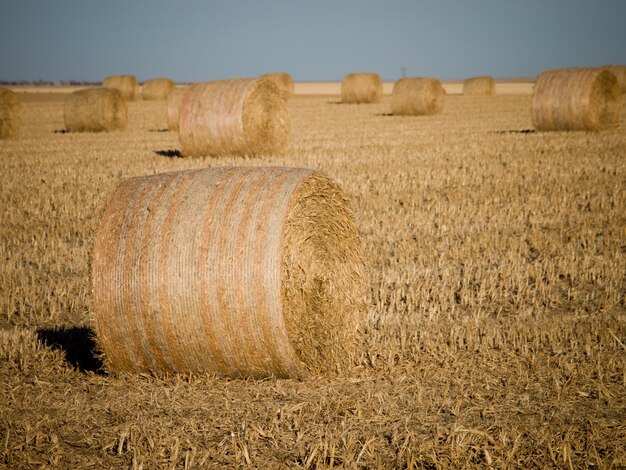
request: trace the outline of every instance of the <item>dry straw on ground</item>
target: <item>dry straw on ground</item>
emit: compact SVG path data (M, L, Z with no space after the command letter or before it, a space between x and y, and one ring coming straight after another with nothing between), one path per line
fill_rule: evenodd
M179 134L183 153L187 156L265 155L283 155L288 149L291 129L287 101L272 81L264 79L231 79L192 85L184 97L179 116Z
M20 131L21 117L21 106L16 94L11 90L4 88L0 88L0 139L17 139Z
M364 283L360 240L352 212L340 189L331 179L308 169L226 167L160 174L122 182L106 209L96 238L93 265L94 324L110 371L208 372L237 377L300 377L308 372L333 374L345 371L353 359L358 325L364 321Z
M259 78L264 78L273 81L277 86L282 95L287 99L289 99L293 97L295 91L295 87L294 82L291 76L287 73L270 73L259 76Z
M188 90L188 87L179 87L172 89L167 98L167 118L168 128L173 131L177 131L179 127L179 114L185 92Z
M491 95L495 94L495 83L492 77L488 76L480 76L466 79L463 83L463 95Z
M341 101L344 103L376 103L381 101L383 96L383 87L382 82L378 74L374 73L354 73L345 75L341 85Z
M622 93L626 93L626 65L607 65L603 67L608 70L614 74L617 80L620 87Z
M93 132L123 130L127 127L128 116L127 103L117 89L93 88L89 89L79 90L68 95L64 105L64 118L66 129L72 132Z
M160 78L156 79L148 80L143 83L142 90L142 98L145 100L166 100L168 96L175 86L174 82L170 79L166 78Z
M584 130L597 131L617 127L621 116L621 93L615 76L609 71L597 68L567 68L545 71L538 76L535 86L532 103L532 118L535 129L543 131L570 130Z
M431 78L404 78L397 81L394 85L392 93L391 106L392 113L395 115L430 115L440 113L443 109L444 100L446 93L439 80Z
M117 75L106 77L103 81L103 87L106 88L116 89L120 91L124 100L133 101L139 99L140 93L139 83L134 75Z

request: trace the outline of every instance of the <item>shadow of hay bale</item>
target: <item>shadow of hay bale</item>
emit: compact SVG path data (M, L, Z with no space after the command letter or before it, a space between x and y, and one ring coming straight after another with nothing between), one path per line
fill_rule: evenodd
M52 349L59 349L63 351L68 362L77 369L82 372L92 372L104 375L103 364L99 357L95 340L95 332L89 327L63 327L59 328L41 328L36 330L37 337L46 346Z
M165 150L158 150L154 152L159 156L170 158L182 158L183 156L182 152L180 150L172 149L169 149Z
M537 133L537 131L533 129L523 129L521 130L506 130L496 131L493 133L498 134L533 134Z

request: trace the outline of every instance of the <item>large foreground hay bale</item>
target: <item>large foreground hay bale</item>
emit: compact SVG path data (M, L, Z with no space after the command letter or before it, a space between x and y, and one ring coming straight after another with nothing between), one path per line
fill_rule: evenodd
M64 111L64 117L66 129L72 132L93 132L123 130L127 127L127 103L123 98L121 93L117 89L97 88L76 91L70 94L65 98Z
M287 101L272 81L264 79L230 79L192 85L184 96L179 118L179 134L183 153L188 156L253 155L283 155L288 147L290 135L290 122Z
M479 77L475 77L464 80L463 85L463 95L491 95L495 94L495 83L492 77L488 76L481 76Z
M404 78L397 81L394 85L392 93L391 110L394 115L430 115L440 113L443 108L444 100L446 93L439 80L431 78Z
M170 79L166 78L159 78L145 81L142 87L142 98L145 100L166 100L168 96L175 86L174 82Z
M626 93L626 65L607 65L603 67L608 70L614 74L617 80L619 86L622 93Z
M354 361L358 325L364 320L365 290L360 242L354 216L340 188L330 179L309 169L228 167L193 170L128 179L119 186L105 210L96 238L93 265L94 326L109 371L216 373L236 377L299 377L308 373L344 373Z
M131 101L139 99L140 95L140 91L139 84L135 76L131 75L117 75L115 76L110 76L105 78L103 82L103 87L106 88L119 90L125 100Z
M354 73L345 75L341 85L341 101L344 103L376 103L381 101L383 96L383 87L382 82L378 74L374 73Z
M611 72L597 68L567 68L545 71L539 75L535 83L532 104L532 118L535 129L542 131L569 130L589 130L596 131L616 127L619 123L621 112L621 93L615 77Z
M172 90L169 94L166 101L167 105L167 117L168 127L170 130L177 131L179 127L179 114L183 99L188 87L177 87Z
M277 86L282 95L287 99L289 99L293 97L295 90L295 85L293 80L291 76L287 73L270 73L259 76L259 78L264 78L273 81Z
M21 105L16 94L11 90L4 88L0 88L0 139L17 139L19 135L21 124Z

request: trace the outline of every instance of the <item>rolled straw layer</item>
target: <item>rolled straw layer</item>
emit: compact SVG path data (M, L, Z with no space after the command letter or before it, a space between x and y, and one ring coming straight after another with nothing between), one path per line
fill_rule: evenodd
M235 377L299 377L308 373L342 373L350 366L357 343L357 327L363 319L365 290L360 242L353 214L339 187L330 179L312 170L287 168L255 168L236 167L193 170L129 179L121 184L105 210L95 242L93 266L94 324L109 371L212 373Z
M482 76L466 79L463 83L463 95L495 95L495 83L492 77L488 76Z
M614 74L616 78L622 94L626 93L626 65L607 65L603 67Z
M344 103L376 103L381 101L383 96L383 87L382 82L378 74L374 73L354 73L345 75L341 85L341 101Z
M64 105L64 117L66 129L72 132L95 132L121 130L126 129L128 117L127 103L117 89L93 88L91 89L79 90L68 95Z
M145 100L166 100L171 91L174 89L174 83L171 79L165 78L158 79L154 79L145 81L142 87L142 98Z
M21 125L21 105L16 94L11 90L4 88L0 88L0 140L13 140L18 138Z
M394 115L430 115L440 113L443 109L444 100L446 93L439 80L431 78L404 78L397 81L394 85L392 93L391 110Z
M291 76L287 73L270 73L259 76L262 78L270 80L274 82L277 86L281 94L287 99L289 99L293 97L295 90L295 85L293 80Z
M272 81L265 79L230 79L192 85L184 96L179 118L179 134L183 152L186 156L255 155L282 155L287 151L290 135L290 122L287 101Z
M542 131L575 130L585 130L596 131L616 127L619 123L621 115L621 93L615 77L611 72L597 68L569 68L565 69L549 70L539 74L535 84L532 103L532 118L535 129Z
M179 114L185 92L187 91L188 87L179 87L173 89L169 94L167 98L167 117L168 127L170 130L177 131L179 127Z
M103 88L116 89L121 92L123 98L128 101L133 101L139 99L140 93L139 83L134 75L117 75L106 77L103 81Z

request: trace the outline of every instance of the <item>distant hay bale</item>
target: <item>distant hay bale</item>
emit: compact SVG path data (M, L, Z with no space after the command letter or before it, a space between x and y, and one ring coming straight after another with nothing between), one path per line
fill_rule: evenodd
M283 155L288 147L290 135L290 123L287 101L272 81L265 79L231 79L225 80L193 84L184 96L179 118L179 133L183 154L187 156L261 155Z
M307 374L344 374L356 358L359 325L365 318L365 288L360 240L353 213L338 184L314 170L276 167L222 167L159 174L125 180L114 193L101 220L95 243L93 265L94 326L106 365L111 372L212 373L234 377L300 377Z
M166 78L160 78L145 81L142 87L142 98L145 100L166 100L168 96L175 86L173 80Z
M259 78L264 78L273 81L277 86L282 95L287 99L289 99L293 97L295 91L295 87L294 82L291 76L287 73L270 73L259 76Z
M383 87L382 82L378 74L374 73L354 73L345 75L341 85L341 101L344 103L376 103L381 101L383 96Z
M139 99L140 95L139 90L139 84L135 76L131 75L117 75L115 76L110 76L105 78L103 82L103 87L106 88L119 90L125 100L132 101Z
M603 67L608 70L614 74L617 80L619 86L622 93L626 93L626 65L607 65Z
M430 115L440 113L443 108L444 100L446 93L439 80L431 78L404 78L397 81L394 85L392 93L391 110L394 115Z
M466 79L463 83L463 95L495 95L495 83L492 77L488 76L482 76Z
M621 93L615 76L609 71L597 68L567 68L545 71L539 75L535 83L532 104L532 118L535 129L542 131L573 130L585 130L596 131L616 127L619 123L621 115Z
M121 93L117 89L97 88L77 90L66 97L64 107L64 117L66 129L72 132L94 132L124 130L127 125L127 103L123 98Z
M170 130L177 131L179 127L179 114L185 92L188 90L188 87L179 87L173 89L169 94L167 98L167 117L168 127Z
M16 94L11 90L4 88L0 88L0 140L13 140L18 138L21 125L21 105Z

